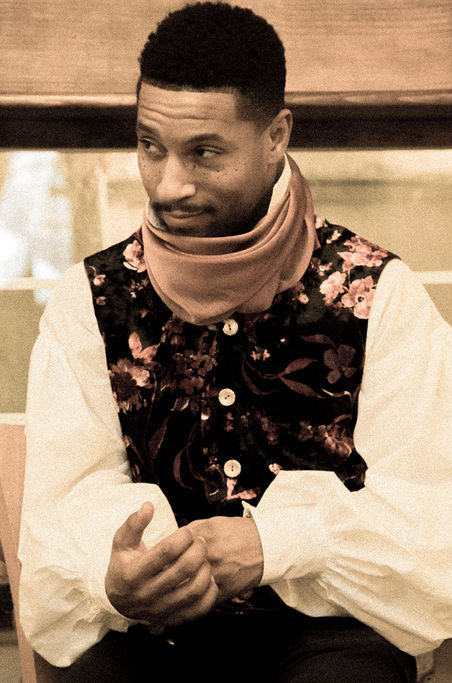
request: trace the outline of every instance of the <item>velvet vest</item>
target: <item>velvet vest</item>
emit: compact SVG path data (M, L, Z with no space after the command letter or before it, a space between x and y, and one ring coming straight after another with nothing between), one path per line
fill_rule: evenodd
M217 514L242 514L242 499L255 505L280 470L332 470L351 492L364 486L366 464L354 447L353 432L357 417L357 399L362 379L368 318L378 280L385 265L394 256L343 228L326 222L318 231L320 246L314 253L307 271L295 287L276 295L270 308L263 313L239 314L217 325L197 326L175 317L152 289L144 263L140 230L124 241L85 259L85 267L92 291L95 314L105 344L107 364L133 480L157 483L169 500L179 525Z

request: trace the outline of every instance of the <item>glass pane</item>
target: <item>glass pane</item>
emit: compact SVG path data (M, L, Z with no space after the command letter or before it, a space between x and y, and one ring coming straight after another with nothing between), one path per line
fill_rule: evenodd
M396 253L415 271L452 271L452 231L449 218L452 214L452 150L356 151L307 151L291 150L292 154L309 183L312 191L316 213L326 216L330 221L347 227L358 234ZM428 292L443 317L452 325L452 285L427 285Z
M293 149L292 154L311 186L316 213L326 216L331 222L346 226L356 233L398 254L414 270L424 271L437 270L452 270L452 230L450 226L452 211L452 150L390 151L300 152Z
M0 243L2 247L0 255L0 273L2 279L14 279L20 277L52 278L60 276L70 265L118 238L124 237L135 229L141 218L145 197L139 178L134 152L115 153L82 151L60 153L51 151L0 153Z

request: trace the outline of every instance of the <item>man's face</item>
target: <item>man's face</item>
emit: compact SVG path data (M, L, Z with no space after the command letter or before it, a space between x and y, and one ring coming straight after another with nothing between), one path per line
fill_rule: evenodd
M138 105L137 127L138 145L138 163L143 184L148 195L154 212L167 227L170 233L197 236L220 236L236 234L252 228L255 220L265 213L276 173L276 167L268 152L268 130L260 128L253 122L239 119L237 115L237 99L234 93L177 91L162 89L142 82Z

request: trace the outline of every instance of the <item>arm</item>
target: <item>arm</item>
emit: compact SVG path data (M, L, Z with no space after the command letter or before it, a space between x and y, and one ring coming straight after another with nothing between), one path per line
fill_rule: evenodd
M154 517L142 534L146 548L158 543L177 528L173 513L165 497L156 485L131 482L129 469L106 366L104 349L92 308L90 291L81 263L68 271L54 292L41 321L40 332L31 360L27 406L27 457L19 555L22 565L20 596L21 623L33 647L54 665L67 666L80 654L101 639L109 629L126 630L133 621L120 614L107 598L104 583L114 534L128 516L149 500L155 508Z
M403 650L416 654L432 649L452 634L452 527L450 523L452 500L452 455L450 443L452 420L452 331L441 318L412 273L400 262L394 261L385 268L379 283L369 323L365 369L359 401L359 414L355 432L356 448L368 464L365 489L350 493L333 473L321 471L281 471L268 489L256 509L245 503L245 515L252 516L258 528L263 550L264 566L261 584L270 584L288 605L312 616L351 615L370 626ZM228 559L224 552L223 568Z
M187 528L204 539L207 546L207 557L218 588L217 602L220 603L235 596L244 594L258 586L262 578L263 572L263 552L259 533L252 518L228 517L217 516L207 519L197 520L189 524Z

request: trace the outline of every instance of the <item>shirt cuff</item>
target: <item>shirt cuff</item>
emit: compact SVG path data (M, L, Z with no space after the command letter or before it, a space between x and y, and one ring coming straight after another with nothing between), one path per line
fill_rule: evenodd
M90 615L92 620L97 620L99 615L108 616L108 628L119 631L126 631L132 625L138 623L137 621L129 618L120 613L112 604L107 596L105 586L105 577L107 570L109 561L110 553L108 553L107 560L99 555L96 561L91 565L88 580L88 592L92 606Z
M279 507L269 507L262 505L263 501L256 508L247 502L243 502L244 516L253 518L259 533L263 551L264 565L263 574L260 585L266 585L276 583L282 580L286 580L317 575L325 569L330 547L330 539L316 506L298 505Z

